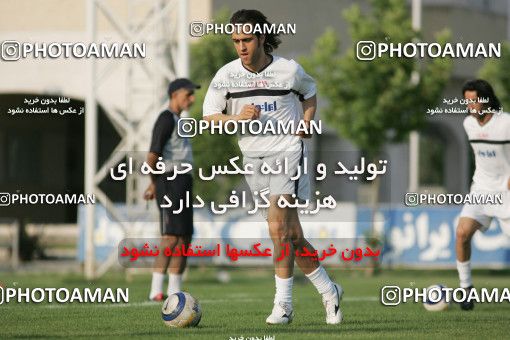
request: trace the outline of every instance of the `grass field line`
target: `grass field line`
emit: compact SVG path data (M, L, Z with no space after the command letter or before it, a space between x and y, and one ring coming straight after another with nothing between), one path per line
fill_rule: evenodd
M135 302L123 304L97 304L89 303L79 304L83 307L113 308L141 307L145 306L149 306L161 304L161 302L147 301L143 301L139 302ZM241 302L253 302L260 301L260 299L250 298L241 298L229 297L231 298L207 299L202 299L198 301L202 304L223 303L231 303L232 301ZM378 302L380 297L372 296L356 296L354 297L345 297L341 300L344 302ZM45 308L64 308L70 306L76 305L76 303L72 304L51 304L42 306Z

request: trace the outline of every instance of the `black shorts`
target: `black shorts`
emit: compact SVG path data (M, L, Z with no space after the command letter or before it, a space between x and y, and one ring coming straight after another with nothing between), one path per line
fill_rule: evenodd
M166 173L157 177L156 184L156 196L158 205L160 212L160 229L161 235L176 235L181 236L193 234L193 207L183 207L182 211L176 214L172 211L179 209L181 198L185 206L186 200L186 192L189 192L190 205L194 198L192 191L192 176L189 174L179 174L172 181L167 180L167 176L170 176L170 173ZM165 194L171 201L173 205L169 208L161 208L160 205L168 202L164 198Z

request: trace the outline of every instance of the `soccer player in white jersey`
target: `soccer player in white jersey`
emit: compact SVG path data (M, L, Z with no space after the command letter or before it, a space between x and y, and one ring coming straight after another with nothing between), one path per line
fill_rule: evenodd
M316 86L314 80L294 61L271 55L281 42L277 35L266 32L261 34L248 34L252 32L245 29L233 33L231 37L239 58L225 65L218 71L210 85L205 98L203 108L204 119L221 124L228 122L239 124L244 121L259 120L262 124L269 120L300 123L302 111L308 127L316 112ZM309 180L305 175L294 181L290 179L301 164L306 151L300 135L293 134L269 135L239 135L239 144L245 164L249 163L254 164L254 170L264 162L273 165L278 161L283 161L284 154L287 158L290 170L288 175L245 176L252 192L259 191L268 187L270 206L265 215L274 247L274 257L276 289L273 311L265 321L269 324L287 324L293 320L292 294L294 261L312 282L322 297L328 325L341 323L342 315L339 306L343 291L339 285L331 281L327 273L315 258L295 256L293 250L306 248L313 253L314 249L304 237L296 208L286 207L282 208L277 204L281 195L289 202L294 202L294 198L307 199L309 194ZM256 10L240 10L233 14L230 24L247 24L252 27L269 23L264 15ZM285 245L290 246L289 256L280 261L276 261ZM242 87L239 83L254 80L258 84L256 88Z
M503 197L503 204L487 204L483 205L467 204L462 209L456 232L456 244L457 266L460 282L460 286L469 292L473 288L470 259L471 255L471 238L477 230L484 232L489 228L492 218L497 218L503 231L510 237L510 114L501 112L501 105L490 84L482 79L469 81L463 86L462 91L464 98L469 100L467 107L470 114L464 121L464 127L475 155L475 168L471 189L471 194L490 195L501 193ZM471 310L474 306L473 302L466 299L460 305L463 310Z

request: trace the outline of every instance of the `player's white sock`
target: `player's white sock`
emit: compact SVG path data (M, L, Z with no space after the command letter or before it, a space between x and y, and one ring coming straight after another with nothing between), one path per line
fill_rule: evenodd
M329 297L335 294L334 284L329 277L325 269L320 265L316 270L306 275L314 285L319 293Z
M472 285L471 268L470 264L470 260L463 262L461 262L457 260L457 268L459 276L460 284L461 288L467 288Z
M153 272L152 274L152 278L151 289L149 297L152 298L159 294L163 292L163 284L165 276L166 275L158 272Z
M281 302L292 305L292 293L293 281L293 277L287 278L279 278L276 274L275 276L276 292L275 296L274 301L275 304Z
M182 290L182 274L176 274L170 273L169 275L169 279L167 293L169 295L178 292Z

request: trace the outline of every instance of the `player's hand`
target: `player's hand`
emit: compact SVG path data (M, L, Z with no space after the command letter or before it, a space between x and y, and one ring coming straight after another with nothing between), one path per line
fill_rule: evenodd
M510 176L508 179L507 185L507 189L510 190Z
M151 200L155 198L155 194L156 192L154 183L151 183L145 191L144 194L144 199L147 200Z
M244 105L242 109L240 114L236 116L237 120L251 120L258 119L260 116L260 108L254 105Z
M312 136L312 134L310 133L304 133L306 132L301 131L300 132L295 135L297 135L302 138L311 138ZM310 132L310 121L304 120L306 127L306 129Z

